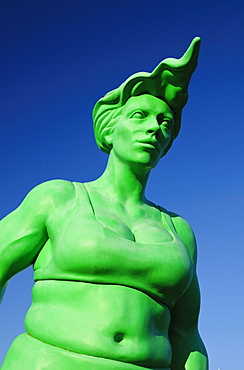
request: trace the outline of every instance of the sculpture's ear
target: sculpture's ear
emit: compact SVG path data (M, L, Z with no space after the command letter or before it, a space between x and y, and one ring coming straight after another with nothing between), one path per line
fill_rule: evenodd
M112 132L108 133L107 136L106 134L104 138L106 142L108 145L112 145Z
M108 145L112 146L113 142L113 134L115 127L116 124L118 120L118 117L114 117L110 122L110 123L109 127L106 128L104 133L104 137L105 141Z
M105 128L104 133L104 140L108 146L112 146L113 140L113 135L114 127L112 126L113 127L109 127Z

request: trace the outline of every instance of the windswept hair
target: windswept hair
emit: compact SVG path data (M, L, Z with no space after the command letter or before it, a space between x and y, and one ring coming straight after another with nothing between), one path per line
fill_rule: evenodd
M197 61L200 47L200 38L196 37L192 41L189 47L185 53L180 59L170 58L164 59L151 73L145 72L136 73L132 75L116 89L111 91L98 101L94 107L93 111L94 133L97 145L103 152L110 153L112 146L106 142L106 135L108 135L111 129L116 123L122 111L124 105L130 97L145 94L149 94L158 98L167 103L173 112L174 116L174 124L172 140L167 150L169 149L173 141L177 136L180 130L182 110L188 99L188 86L192 75L197 65Z

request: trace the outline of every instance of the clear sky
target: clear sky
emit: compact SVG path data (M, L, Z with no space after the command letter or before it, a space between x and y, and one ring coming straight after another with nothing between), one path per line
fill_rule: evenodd
M107 155L97 150L93 137L91 111L96 101L107 92L115 88L133 73L140 71L151 71L164 57L181 57L194 36L202 36L202 43L198 67L191 81L189 101L183 113L182 129L171 150L153 172L147 188L147 195L152 201L180 214L190 222L196 234L199 251L198 272L202 295L202 304L200 318L200 330L210 356L210 370L240 370L244 365L243 262L244 256L243 233L243 199L244 107L243 103L244 87L243 63L244 57L244 1L158 0L118 1L102 0L1 0L0 5L0 115L1 201L0 216L3 217L17 206L31 188L44 181L59 178L75 181L88 181L97 178L105 167ZM9 283L0 312L1 317L0 364L14 336L24 331L23 319L31 300L32 270L28 269L13 278Z

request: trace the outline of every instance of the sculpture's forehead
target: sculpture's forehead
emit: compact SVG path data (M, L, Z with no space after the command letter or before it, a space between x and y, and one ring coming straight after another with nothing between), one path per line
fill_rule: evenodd
M130 97L127 101L124 106L124 110L125 112L135 108L145 109L153 113L167 113L173 115L173 113L171 109L167 103L160 99L152 95L146 94L142 94L144 95L134 96Z

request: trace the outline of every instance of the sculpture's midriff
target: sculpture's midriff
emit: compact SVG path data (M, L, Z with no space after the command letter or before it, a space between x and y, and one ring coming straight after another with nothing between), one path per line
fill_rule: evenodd
M170 312L166 305L158 303L150 297L138 290L123 286L96 284L62 281L40 281L35 284L33 291L33 304L26 316L25 322L27 333L44 342L59 347L81 354L106 358L153 368L168 368L171 358L171 348L168 336L168 331L170 320Z
M192 277L192 265L186 248L175 231L169 216L159 225L162 230L162 243L158 242L157 229L152 237L152 243L135 242L129 234L125 237L99 222L90 199L81 184L76 201L70 204L70 208L59 210L47 223L50 238L40 253L34 266L36 283L33 289L33 303L26 316L25 324L27 333L43 342L80 354L114 360L150 368L167 369L171 361L171 347L168 335L171 316L170 310L189 285Z

